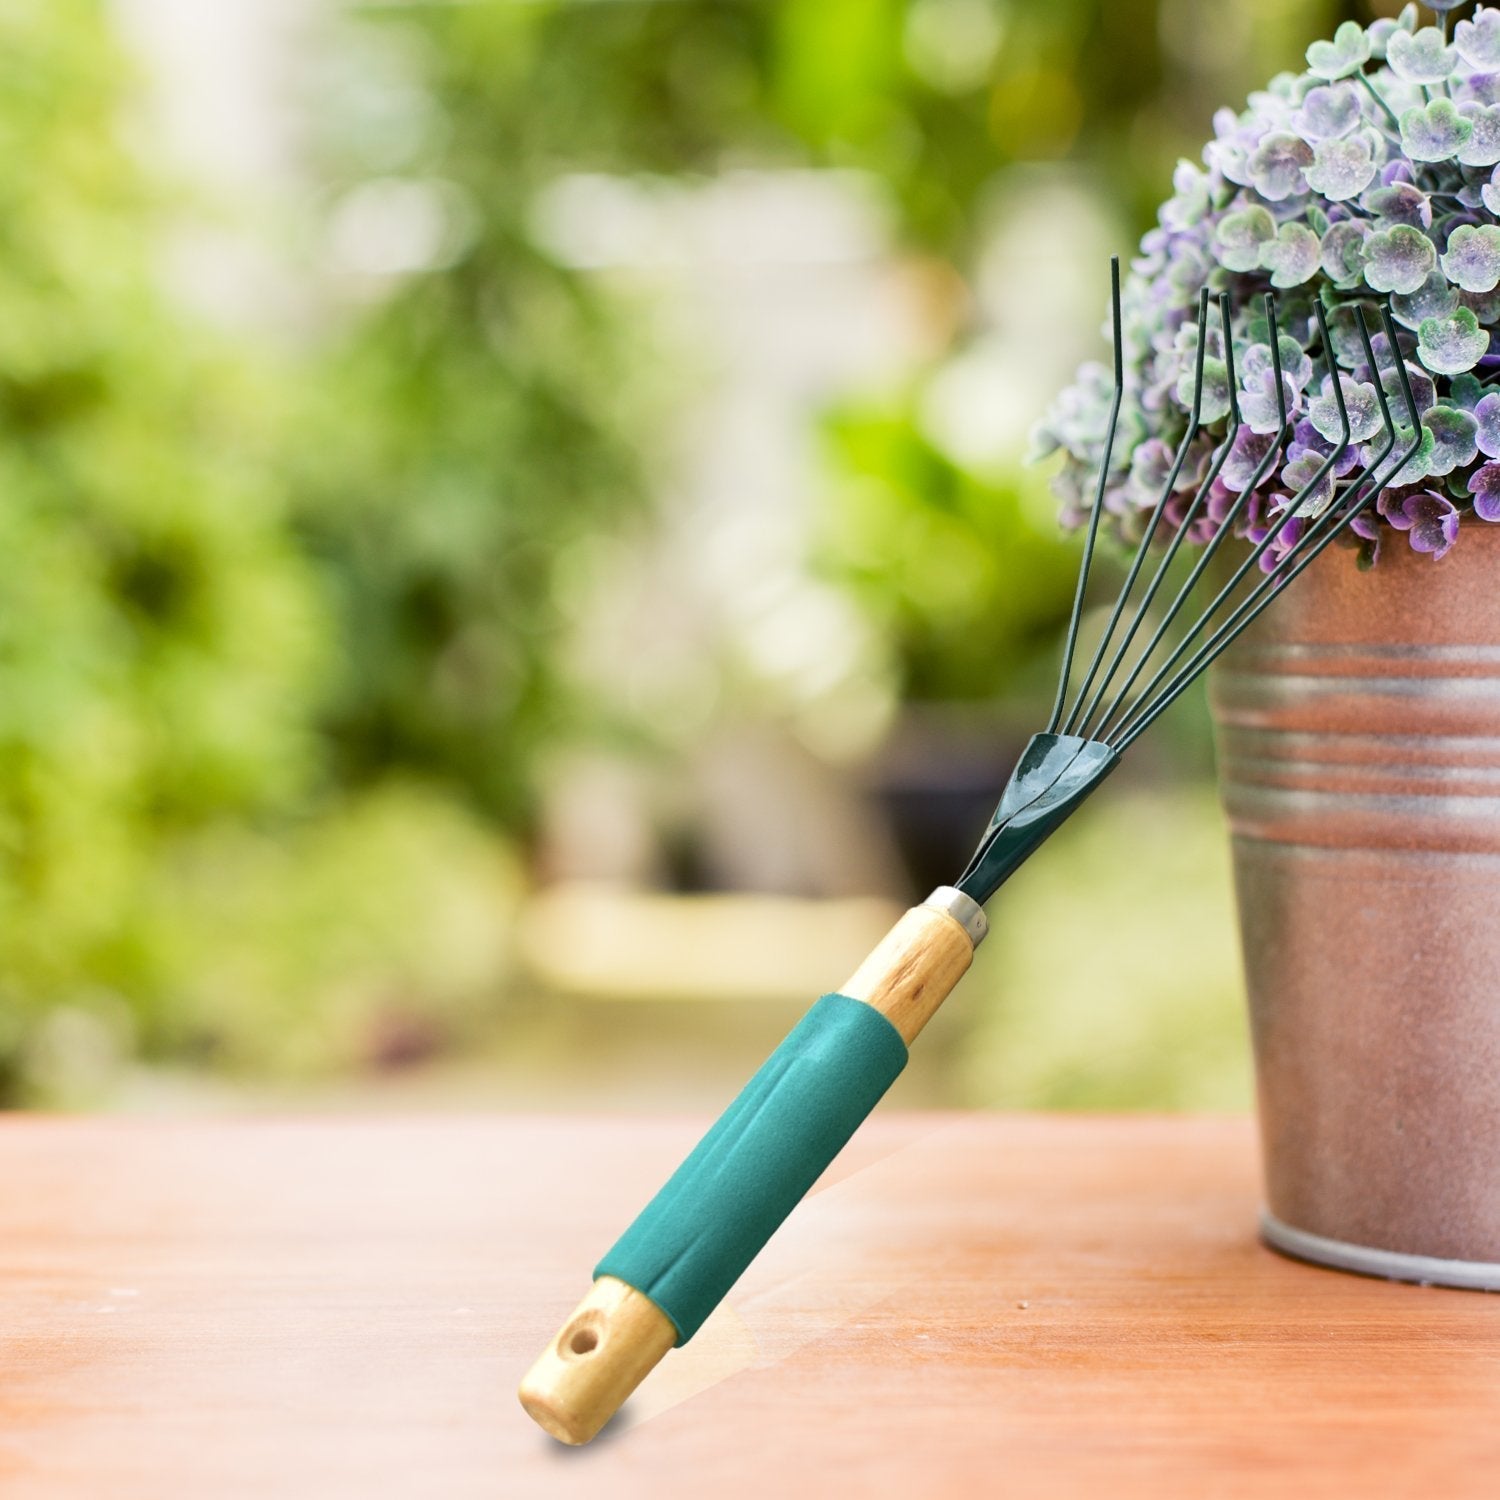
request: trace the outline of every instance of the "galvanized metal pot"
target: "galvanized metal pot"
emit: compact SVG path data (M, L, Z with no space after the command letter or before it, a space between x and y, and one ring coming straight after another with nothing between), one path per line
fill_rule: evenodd
M1267 1197L1263 1236L1277 1249L1329 1265L1403 1279L1500 1290L1500 527L1474 523L1439 563L1390 538L1378 567L1361 574L1350 551L1332 547L1296 581L1215 670L1211 685L1223 799L1230 825L1256 1066Z

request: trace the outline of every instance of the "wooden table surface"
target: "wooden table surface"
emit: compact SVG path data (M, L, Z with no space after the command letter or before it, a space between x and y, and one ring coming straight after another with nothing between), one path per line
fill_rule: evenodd
M616 1425L589 1449L559 1449L532 1427L513 1401L518 1377L583 1289L591 1262L695 1138L703 1122L565 1118L183 1122L0 1118L0 1496L109 1500L554 1496L1048 1496L1491 1497L1500 1485L1500 1297L1380 1283L1293 1264L1255 1243L1256 1171L1252 1128L1242 1120L877 1115L691 1346L672 1354Z

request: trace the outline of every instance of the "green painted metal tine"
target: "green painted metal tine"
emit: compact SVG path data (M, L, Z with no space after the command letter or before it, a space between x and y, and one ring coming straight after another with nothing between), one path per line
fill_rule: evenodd
M1106 685L1113 676L1140 627L1184 539L1187 529L1200 512L1232 449L1242 424L1239 407L1233 351L1229 296L1225 291L1219 298L1220 321L1223 335L1230 408L1230 421L1226 434L1181 521L1158 563L1129 627L1115 651L1103 677ZM1071 725L1081 703L1081 698L1068 718Z
M1270 445L1248 478L1237 499L1221 519L1173 601L1159 621L1150 639L1142 649L1131 672L1093 737L1103 738L1103 727L1125 699L1134 683L1146 667L1236 521L1248 506L1255 491L1279 456L1289 428L1279 344L1279 327L1276 319L1274 293L1267 293L1265 301L1278 406L1279 423ZM1107 686L1106 678L1080 725L1079 733L1090 734L1087 727Z
M1163 662L1134 700L1136 704L1144 702L1181 659L1187 648L1277 537L1280 529L1272 526ZM1170 613L1138 660L1136 668L1095 730L1096 737L1107 741L1135 712L1129 696L1137 678L1150 660L1171 621ZM1308 495L1313 494L1348 449L1351 433L1341 382L1334 380L1334 393L1342 427L1339 443L1308 482L1293 497L1288 509L1294 511ZM1266 469L1261 464L1224 519L1205 552L1215 552L1245 510ZM1189 576L1174 604L1174 612L1192 591L1209 560L1205 556ZM1332 351L1323 308L1319 303L1316 309L1325 350ZM1279 373L1280 363L1273 348L1273 363ZM1273 456L1279 450L1275 444L1269 451Z
M1265 577L1153 702L1139 704L1120 727L1113 747L1122 752L1268 607L1280 590L1288 585L1364 512L1416 452L1421 442L1421 422L1390 307L1383 304L1380 313L1411 421L1412 441L1387 474L1377 479L1378 470L1396 443L1396 427L1391 418L1362 310L1356 308L1357 324L1375 380L1376 392L1389 435L1381 454L1366 467L1343 500L1333 502L1323 516L1298 539L1274 571ZM1286 562L1297 555L1296 565L1283 573ZM1319 535L1319 526L1326 519L1329 523Z
M1088 694L1128 599L1146 559L1151 542L1174 491L1188 452L1200 429L1200 416L1207 338L1207 322L1210 291L1206 284L1200 291L1197 326L1198 332L1192 400L1188 425L1176 452L1172 466L1163 484L1160 496L1150 518L1110 617L1101 635L1086 674L1078 689L1073 710L1063 728L1065 732L1069 729L1080 704Z
M1047 732L1054 732L1063 711L1082 612L1087 582L1097 537L1124 388L1122 320L1121 315L1119 257L1114 255L1111 259L1111 300L1114 362L1114 391L1091 515L1065 643L1057 693Z

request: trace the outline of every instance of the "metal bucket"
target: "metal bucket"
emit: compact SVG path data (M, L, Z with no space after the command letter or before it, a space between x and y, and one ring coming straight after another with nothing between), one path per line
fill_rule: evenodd
M1500 1290L1500 525L1466 524L1455 549L1438 563L1390 537L1378 567L1361 574L1348 550L1330 547L1238 644L1211 677L1222 795L1231 828L1266 1177L1265 1240L1289 1254L1340 1268L1406 1280Z

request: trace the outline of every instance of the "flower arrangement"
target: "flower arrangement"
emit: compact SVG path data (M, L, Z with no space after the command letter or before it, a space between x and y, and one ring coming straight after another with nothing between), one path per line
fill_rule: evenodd
M1381 420L1375 380L1399 413L1399 375L1383 334L1374 343L1380 374L1369 369L1356 333L1354 303L1388 297L1421 419L1420 444L1371 507L1351 523L1365 566L1394 531L1417 551L1441 558L1458 540L1461 517L1500 523L1500 127L1500 8L1480 7L1450 30L1451 1L1433 6L1441 24L1421 27L1415 5L1365 28L1351 21L1307 50L1308 72L1279 75L1240 112L1220 110L1200 168L1185 160L1121 291L1126 365L1125 399L1102 499L1117 531L1130 536L1150 513L1187 429L1197 350L1199 289L1229 292L1241 427L1188 539L1204 539L1243 493L1274 441L1279 417L1262 294L1275 289L1282 374L1291 438L1244 505L1240 529L1255 542L1279 528L1260 565L1272 571L1305 520L1337 500L1341 483L1371 459ZM1053 482L1068 525L1088 517L1113 389L1104 366L1087 363L1036 428L1034 457L1061 449L1065 459ZM1221 331L1211 318L1206 339L1200 427L1178 479L1184 510L1227 431L1230 397ZM1355 442L1315 493L1302 493L1341 433L1332 382L1340 380ZM1329 313L1331 351L1322 349L1313 308L1320 297Z

